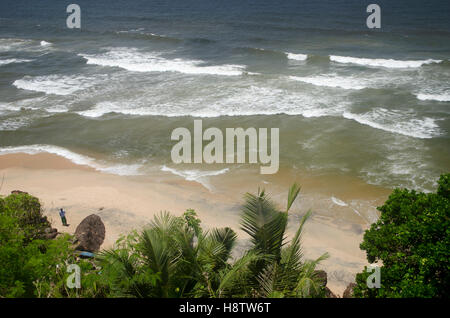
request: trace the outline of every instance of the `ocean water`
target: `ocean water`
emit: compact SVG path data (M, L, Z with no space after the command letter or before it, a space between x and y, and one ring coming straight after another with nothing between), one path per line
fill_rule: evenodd
M63 156L79 164L87 164L101 171L123 175L148 175L160 171L195 181L205 176L216 178L240 169L248 169L247 165L173 165L170 155L172 130L177 127L193 128L193 119L202 118L204 127L280 127L280 169L299 169L314 174L338 174L354 176L368 183L389 187L402 186L431 191L439 174L450 171L450 1L376 1L382 8L382 28L370 31L366 26L366 6L374 1L349 0L335 1L244 1L185 0L157 1L75 1L81 8L81 30L67 29L66 22L66 2L45 0L38 1L2 0L0 4L0 154L20 152L30 153L49 152Z

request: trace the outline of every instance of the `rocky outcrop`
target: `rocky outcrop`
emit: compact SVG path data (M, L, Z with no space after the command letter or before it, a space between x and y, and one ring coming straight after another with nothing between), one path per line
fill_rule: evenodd
M46 239L52 239L56 237L59 234L55 228L47 227L49 228L45 228L43 235L43 238Z
M10 192L11 194L3 199L0 204L1 205L0 209L1 211L3 206L7 206L11 216L14 216L17 220L20 227L24 229L24 234L27 240L40 239L51 239L57 236L57 230L52 228L50 223L46 216L43 215L43 211L39 199L21 190L15 190Z
M92 214L85 218L77 227L75 231L75 235L78 244L76 250L86 251L90 252L94 252L98 251L105 238L105 228L104 224L101 219L98 215Z
M327 287L325 287L325 297L328 298L338 298L338 296L337 296Z
M317 278L321 283L324 288L327 284L327 273L323 270L315 270L314 272Z
M327 286L326 288L327 282L327 273L323 270L315 270L315 275L316 277L323 287L325 291L325 297L328 298L337 298L337 297Z
M28 194L28 192L26 192L19 190L14 190L10 192L12 193L10 194Z
M349 283L346 288L343 294L343 298L353 298L354 292L354 287L356 287L356 284L354 283Z

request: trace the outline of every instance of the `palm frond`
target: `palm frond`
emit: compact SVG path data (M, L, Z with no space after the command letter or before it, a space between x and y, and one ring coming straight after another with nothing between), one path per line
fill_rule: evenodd
M301 245L301 237L303 230L304 225L307 220L311 215L310 209L302 218L300 222L299 226L293 238L292 239L290 244L283 256L282 262L285 267L293 270L297 270L299 268L301 261L303 255Z
M215 240L223 244L226 250L230 253L236 241L237 237L236 233L230 228L228 227L224 227L226 228L214 229L212 230L211 235Z
M301 273L298 280L298 283L295 289L296 296L301 297L317 297L321 295L322 289L322 282L318 278L315 271L317 265L322 261L329 257L329 253L324 253L317 259L312 261L308 261L303 264L301 269Z
M268 264L258 276L257 279L258 282L260 287L258 297L261 297L266 298L271 296L269 295L274 295L275 290L276 291L277 269L278 266L277 263L270 263L272 264Z
M290 187L288 194L287 208L286 211L287 212L289 211L293 203L296 199L300 191L300 189L302 188L295 183Z
M140 282L135 279L140 276L139 258L134 254L130 254L127 249L119 249L115 250L105 250L98 254L97 259L101 265L104 272L110 280L112 289L116 294L116 296L123 297L147 297L150 293L153 285L146 282Z
M287 220L287 215L277 210L273 202L266 197L264 190L257 196L247 193L245 197L245 203L243 207L243 212L241 218L241 229L249 235L254 246L254 249L266 254L279 258L286 228Z
M220 282L219 286L216 291L216 297L223 297L227 295L226 292L231 289L241 284L245 284L245 279L244 279L249 272L249 265L254 262L263 259L264 257L253 251L250 251L242 257L235 262L232 266L221 273Z
M223 267L231 255L231 252L235 244L237 237L236 233L230 228L226 227L226 228L217 229L213 229L210 235L212 242L209 244L216 245L212 251L211 255L215 255L215 267L218 268Z

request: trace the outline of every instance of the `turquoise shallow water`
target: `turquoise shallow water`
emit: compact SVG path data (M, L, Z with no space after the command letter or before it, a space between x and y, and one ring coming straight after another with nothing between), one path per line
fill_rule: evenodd
M108 172L123 174L149 174L164 167L185 177L206 170L213 174L224 169L244 169L240 165L177 167L170 161L171 133L175 127L192 128L194 119L202 118L205 127L276 127L280 129L280 164L282 168L296 167L314 174L340 174L358 177L367 182L388 187L402 186L431 190L437 177L450 169L450 27L448 19L449 5L446 1L391 3L382 0L382 30L368 30L365 25L365 1L229 1L225 3L212 1L172 1L168 3L157 1L78 2L82 10L82 29L74 30L65 29L65 4L49 0L37 3L29 1L2 1L0 7L0 153L45 151L59 154L79 163L89 164Z

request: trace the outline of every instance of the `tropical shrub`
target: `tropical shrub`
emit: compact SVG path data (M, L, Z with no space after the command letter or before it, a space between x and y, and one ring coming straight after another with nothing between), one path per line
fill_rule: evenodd
M370 263L381 263L381 288L368 288L366 282L369 273L364 271L356 276L357 285L354 291L355 297L449 297L450 275L450 174L446 174L439 177L437 193L423 193L405 189L395 189L383 206L378 208L381 212L380 219L366 231L360 248L366 251L367 259Z
M47 220L42 216L39 201L35 198L26 194L12 195L0 199L0 297L46 297L52 295L52 288L58 281L58 274L63 268L64 263L68 260L71 253L69 236L64 235L52 240L42 239L43 228L48 225Z
M316 276L315 267L327 254L314 261L303 261L300 239L303 226L310 213L304 216L292 241L286 246L286 229L288 218L288 212L299 193L300 188L295 185L289 190L287 208L283 211L279 211L263 190L256 195L246 194L243 208L241 226L242 230L250 236L252 247L233 263L231 259L232 250L236 242L236 233L230 228L213 229L205 232L194 210L187 210L182 217L176 217L166 212L161 213L140 233L135 232L119 240L114 248L103 252L99 258L102 274L111 286L112 296L139 297L320 297L324 295L323 287Z
M236 233L229 227L204 230L195 211L189 208L180 218L163 211L154 217L153 221L140 232L134 231L116 241L114 247L101 253L93 260L80 259L72 248L72 237L66 234L50 240L44 239L44 229L50 225L42 213L38 199L26 194L12 195L0 200L0 297L239 297L324 297L324 287L316 275L315 266L328 255L326 254L313 261L304 261L301 246L301 232L310 212L303 217L291 242L286 241L286 230L288 219L288 212L301 190L295 185L289 189L287 207L281 212L262 190L255 195L246 194L241 217L241 229L250 236L251 247L235 260L231 259L237 238ZM66 283L71 274L67 269L69 264L77 264L81 271L81 288L69 288Z

